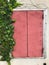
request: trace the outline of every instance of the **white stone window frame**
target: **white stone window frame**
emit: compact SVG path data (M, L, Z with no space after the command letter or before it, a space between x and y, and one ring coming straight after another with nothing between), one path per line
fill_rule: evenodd
M49 58L49 53L48 48L49 50L49 43L48 36L49 32L48 34L49 30L48 32L49 28L48 30L49 23L48 19L49 20L48 16L49 18L48 13L48 9L38 9L36 8L32 9L25 7L27 8L19 8L12 10L15 11L20 11L33 10L43 10L44 12L43 27L43 49L44 47L43 57L31 58L15 58L11 60L12 65L16 65L14 64L21 65L44 65L45 62L46 64L47 65L49 64L48 62Z

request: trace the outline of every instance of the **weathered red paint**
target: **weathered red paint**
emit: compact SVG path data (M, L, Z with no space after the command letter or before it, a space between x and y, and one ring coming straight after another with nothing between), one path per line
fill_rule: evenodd
M29 57L41 57L42 55L42 46L43 42L42 44L43 40L43 36L42 38L43 34L42 36L43 29L42 31L43 27L43 22L42 15L42 11L29 11L28 14L28 53Z
M18 57L41 57L42 55L43 39L43 18L42 20L43 11L38 10L40 11L37 10L34 10L32 11L14 11L12 17L12 18L16 20L17 21L13 24L14 26L14 35L13 36L16 43L14 47L13 56L17 58Z

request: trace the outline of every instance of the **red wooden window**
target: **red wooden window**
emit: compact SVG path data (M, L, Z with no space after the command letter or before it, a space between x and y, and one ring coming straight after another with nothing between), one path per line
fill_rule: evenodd
M42 51L43 45L43 11L41 10L33 10L31 11L14 11L12 17L12 18L16 20L17 21L13 24L14 26L14 35L13 36L16 43L14 47L13 55L15 58L20 57L42 57L43 55Z

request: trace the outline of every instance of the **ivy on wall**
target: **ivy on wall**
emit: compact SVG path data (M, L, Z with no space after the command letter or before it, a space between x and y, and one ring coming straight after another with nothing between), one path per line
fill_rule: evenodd
M15 46L15 40L14 42L13 36L14 30L13 32L14 27L13 27L12 23L16 22L15 21L11 19L12 13L13 13L13 9L21 5L20 3L19 3L15 0L8 0L10 1L6 0L0 0L0 58L1 56L0 60L3 61L7 61L8 63L8 65L10 65L10 61L12 57L11 58L10 54L13 50L14 44Z

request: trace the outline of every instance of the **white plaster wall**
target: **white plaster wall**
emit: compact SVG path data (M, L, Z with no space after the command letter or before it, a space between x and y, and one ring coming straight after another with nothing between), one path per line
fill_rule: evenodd
M32 3L29 1L31 1L35 4L43 3L49 7L49 0L18 0L19 2L26 3Z

